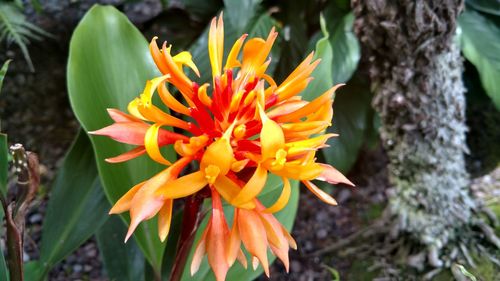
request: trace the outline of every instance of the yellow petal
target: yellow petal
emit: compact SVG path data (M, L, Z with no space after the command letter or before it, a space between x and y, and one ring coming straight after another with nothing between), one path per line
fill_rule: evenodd
M223 36L224 31L222 19L222 14L219 18L218 24L216 18L212 20L209 32L208 43L208 51L212 69L212 73L213 77L220 76L222 65L223 50L224 34Z
M164 242L168 235L170 228L172 217L173 199L166 199L163 206L159 211L158 224L158 230L159 236L161 241Z
M228 202L232 202L234 198L238 195L241 190L241 188L234 181L229 178L225 176L219 176L213 185L219 194ZM238 205L239 208L246 209L252 209L256 207L255 203L252 201L250 201L243 204Z
M175 180L169 182L164 185L157 190L156 194L164 197L174 199L184 197L195 193L200 190L207 185L207 181L203 172L198 171L193 173L186 175Z
M185 65L192 69L199 78L200 76L200 75L199 71L193 61L191 53L187 52L188 51L184 51L179 53L173 57L174 62L175 62L180 65L181 70L182 69L182 65Z
M160 124L153 124L147 131L145 135L145 147L148 154L153 160L159 163L166 165L171 165L171 162L164 158L160 151L158 143L158 136L159 130L161 126Z
M237 196L233 199L232 204L238 206L248 202L252 200L257 197L257 195L261 192L265 185L267 178L267 170L260 165L258 165L253 175L250 179L241 190Z
M284 148L285 144L285 140L283 132L280 126L274 121L268 118L265 114L260 105L258 105L260 116L263 124L260 136L261 147L263 160L274 158L278 150Z
M180 102L174 97L171 94L168 90L166 86L166 84L163 84L158 87L158 92L161 99L164 104L169 108L179 113L189 116L191 116L189 109Z
M241 49L242 45L244 41L248 35L244 34L236 41L231 49L231 50L226 61L225 68L225 69L229 69L231 68L240 66L241 64L237 59L239 53Z
M234 158L233 150L227 138L222 137L217 140L208 146L201 160L200 166L200 170L204 170L210 165L217 166L220 170L220 175L226 175L230 169L232 162Z
M289 180L286 178L282 178L283 182L283 188L281 193L279 197L274 204L270 207L264 210L265 213L274 213L279 211L285 207L289 200L291 193L291 186Z
M302 181L309 190L321 200L326 203L332 205L337 205L337 201L332 197L328 194L309 181Z

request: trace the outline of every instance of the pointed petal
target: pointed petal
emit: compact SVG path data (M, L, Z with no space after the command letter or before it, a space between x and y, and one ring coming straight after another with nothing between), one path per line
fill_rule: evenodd
M130 209L130 207L132 199L135 195L142 187L146 182L147 181L143 181L133 187L124 195L117 201L109 212L109 214L119 214L126 211Z
M124 162L142 155L147 152L144 146L139 146L129 151L114 157L109 158L105 159L106 162L111 163L119 163Z
M240 251L241 242L241 238L240 237L237 223L238 209L236 209L235 212L232 226L231 231L228 242L228 245L226 249L227 252L226 255L229 266L232 266L237 258Z
M216 180L213 185L219 194L228 202L232 202L234 198L238 195L241 190L240 186L232 180L229 178L225 176L219 176ZM248 202L237 206L240 208L248 209L252 209L256 207L255 203L252 201Z
M213 271L217 281L224 281L229 267L226 256L227 251L226 250L227 242L229 234L229 230L225 220L222 204L219 196L216 191L212 191L212 208L211 225L207 237L207 247L208 261Z
M144 137L148 129L148 125L142 122L121 122L119 123L115 123L111 125L95 131L90 131L89 134L96 135L106 136L111 138L116 141L128 144L135 145L144 145Z
M158 233L161 241L164 242L167 237L169 233L172 217L173 199L167 199L162 207L159 212L158 223Z
M354 186L354 184L350 181L341 173L336 169L330 165L324 164L320 164L324 169L320 176L316 179L321 180L333 184L343 183L349 185Z
M192 276L198 271L204 256L206 252L206 238L208 230L210 227L210 222L206 227L196 247L195 251L193 255L192 262L190 267L190 271L191 275Z
M269 276L269 265L267 257L267 242L266 231L264 227L262 222L257 214L253 211L241 209L238 221L239 231L241 239L245 247L250 254L258 258L258 259L262 265L267 276Z
M332 197L328 194L309 181L302 181L309 190L321 200L326 203L332 205L337 205L337 201Z
M107 110L109 115L114 121L118 123L137 122L142 122L141 119L135 117L131 115L125 113L117 109L112 108L108 108Z
M262 154L263 160L275 157L277 151L285 147L285 140L284 135L282 129L276 122L272 120L267 117L262 109L259 104L259 111L262 122L262 129L260 135Z
M178 63L182 68L182 65L185 65L192 69L195 74L199 77L200 77L200 75L199 71L193 61L191 53L187 52L188 51L184 51L179 53L173 57L174 62Z

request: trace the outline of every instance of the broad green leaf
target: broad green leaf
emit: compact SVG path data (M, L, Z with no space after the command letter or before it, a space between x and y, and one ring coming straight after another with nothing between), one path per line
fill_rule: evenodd
M144 281L144 257L134 240L131 240L126 243L123 242L123 238L127 232L127 228L119 217L111 216L107 221L96 233L96 237L101 256L104 264L104 268L107 274L108 280L123 281Z
M500 1L496 0L466 0L466 4L479 11L482 12L498 16L500 16Z
M126 110L127 104L143 90L146 81L160 75L148 51L148 43L141 34L125 16L113 7L96 5L87 13L76 28L71 41L67 75L70 100L76 116L86 131L96 130L111 124L112 120L107 115L106 108L117 108L121 110ZM157 164L145 156L119 164L108 164L103 159L121 154L131 148L104 137L94 136L91 140L95 152L98 170L106 194L110 202L114 203L134 185L152 176L161 170L162 166ZM165 245L158 239L156 220L154 219L140 224L133 235L146 258L159 273ZM170 146L165 153L166 158L173 160L175 156ZM128 214L122 217L128 222Z
M288 231L292 230L298 206L299 192L299 187L298 182L292 181L292 192L290 200L287 206L282 210L274 215ZM237 262L231 267L225 280L252 281L263 273L261 265L254 271L251 265L251 260L247 253L247 260L249 261L249 265L248 269L245 269ZM193 248L181 280L184 281L215 281L215 278L207 261L205 256L199 270L195 275L191 277L190 270L190 265L195 246ZM270 206L277 198L280 195L281 189L275 189L274 191L259 197L262 203L266 206ZM225 205L224 210L226 218L230 227L233 219L234 211L234 207ZM208 214L198 229L194 245L195 245L201 236L203 230L208 222ZM268 257L271 264L276 258L268 252ZM208 199L206 204L209 204Z
M3 85L3 81L6 75L8 68L9 64L11 60L6 60L0 69L0 94Z
M321 39L317 41L316 48L314 56L314 60L321 59L320 64L316 68L311 75L314 79L305 90L301 95L304 100L310 101L319 96L334 85L333 80L332 68L333 58L333 52L332 47L329 41L329 33L326 27L325 19L322 17L320 17L320 22L323 35Z
M469 9L462 14L459 18L459 24L462 30L461 39L461 45L463 54L477 69L480 75L482 84L486 92L493 101L499 111L500 109L500 30L500 25L479 13Z
M342 17L339 22L335 25L331 31L330 42L333 52L332 71L334 84L347 82L356 70L360 57L360 48L359 43L352 29L353 28L354 16L352 12Z
M370 104L372 96L369 90L369 85L356 76L343 87L338 90L335 99L333 107L334 111L332 126L328 128L328 133L336 133L340 136L332 138L329 142L330 146L322 149L326 162L336 167L340 172L347 173L355 163L360 150L367 139L368 135L373 132L372 120L373 116L373 111Z
M43 275L47 274L54 265L71 253L84 242L105 222L108 217L107 213L110 208L102 189L98 175L91 144L85 132L80 131L68 153L53 185L42 230L40 260L43 265ZM43 279L44 275L39 278Z
M221 7L222 1L216 0L180 0L180 3L183 4L187 11L196 16L194 17L200 17L204 19L206 19L214 15L219 11Z
M228 0L224 0L224 4L228 18L226 25L230 26L235 29L239 31L243 30L250 21L257 11L259 7L261 0L246 0L240 1Z

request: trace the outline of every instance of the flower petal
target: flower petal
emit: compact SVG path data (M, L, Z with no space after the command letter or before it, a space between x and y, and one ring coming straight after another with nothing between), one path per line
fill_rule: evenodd
M309 190L321 200L326 203L332 205L337 205L337 201L332 197L328 194L309 181L302 181Z
M167 237L169 233L172 217L173 199L166 199L163 206L159 211L158 224L158 230L159 236L161 241L164 242Z
M164 158L160 151L158 141L158 134L161 124L154 124L148 129L146 134L144 137L144 142L146 150L149 156L155 161L162 164L167 165L171 165L170 161Z
M156 194L165 198L170 198L174 199L184 197L195 193L200 190L207 185L207 181L204 172L198 171L193 173L189 174L167 183L163 185L157 190Z
M254 199L261 192L265 185L267 178L267 170L260 165L256 169L253 175L241 190L231 203L234 205L238 206L248 202Z
M109 214L119 214L124 212L130 209L131 203L132 200L135 195L142 187L146 182L147 181L143 181L133 187L124 195L116 202L109 212Z
M336 169L330 165L320 163L320 164L323 168L323 172L321 174L317 179L320 180L333 184L343 183L348 185L355 186L355 185Z

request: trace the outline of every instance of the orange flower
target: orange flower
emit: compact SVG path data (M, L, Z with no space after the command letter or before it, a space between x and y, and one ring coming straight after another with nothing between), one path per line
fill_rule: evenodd
M266 39L252 38L245 43L247 35L241 36L233 45L224 63L223 52L224 35L222 18L212 20L208 41L208 49L212 71L212 83L199 85L189 79L182 67L187 66L199 76L198 70L188 51L171 56L171 48L164 43L160 51L154 37L150 44L150 50L155 63L163 75L148 81L142 94L128 105L129 115L114 109L107 110L115 123L92 133L110 137L117 141L138 146L134 150L106 160L113 163L125 161L146 153L149 158L168 167L150 179L136 185L115 204L110 213L130 212L131 220L127 240L140 222L159 214L159 235L162 241L167 237L172 215L173 200L195 194L205 189L212 199L212 212L202 237L197 245L190 272L195 274L205 253L218 281L224 280L228 270L237 258L245 267L247 262L241 248L241 243L252 257L252 264L255 268L260 263L269 276L268 247L284 264L288 271L288 248L296 248L296 242L272 214L286 207L291 193L290 179L302 181L307 188L327 204L337 205L334 199L310 181L321 180L334 184L341 183L353 185L348 179L330 165L316 163L315 153L335 134L324 134L325 129L331 125L333 96L338 84L310 102L297 95L306 88L311 79L310 75L319 62L311 54L279 85L265 72L270 63L269 53L277 35L273 28ZM265 187L268 173L280 176L283 182L282 193L273 205L266 207L256 198ZM234 220L230 230L223 212L221 197L235 208ZM155 91L170 110L186 117L181 119L163 111L152 103ZM173 162L162 155L160 147L172 145L180 158ZM200 169L179 178L182 170L191 162L197 162ZM173 85L182 94L182 100L177 99L167 88L167 84ZM174 127L185 134L174 133L161 127ZM241 61L237 58L242 50Z

